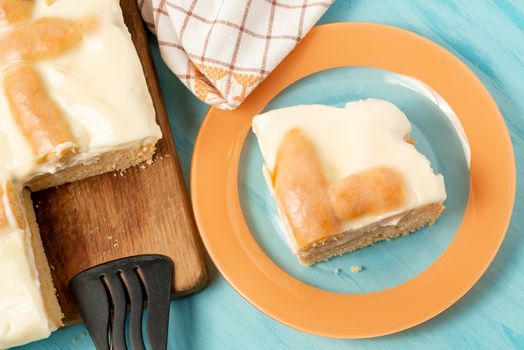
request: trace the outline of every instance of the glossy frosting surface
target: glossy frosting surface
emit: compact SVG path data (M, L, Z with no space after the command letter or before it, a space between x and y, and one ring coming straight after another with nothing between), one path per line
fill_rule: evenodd
M349 176L380 168L392 169L401 176L405 189L405 198L402 204L379 214L357 216L343 221L341 227L341 231L354 230L384 220L389 224L393 224L400 219L399 214L432 203L441 203L446 199L446 194L443 177L433 172L430 162L410 143L406 142L405 137L411 132L411 124L405 115L393 104L384 100L369 99L346 103L344 108L319 105L301 105L273 110L257 116L253 119L253 129L257 137L269 176L267 178L272 191L274 191L274 180L280 147L291 130L300 130L314 147L323 173L328 184L336 184ZM296 232L287 232L293 250L297 251ZM294 231L288 221L284 226L287 231ZM306 242L298 242L299 249ZM330 232L336 234L342 232ZM386 220L392 218L391 222Z
M22 9L11 16L17 20L10 23L4 18L0 27L0 181L4 185L11 182L19 190L33 177L79 163L92 162L103 152L154 143L162 136L155 119L155 113L140 62L123 19L118 0L58 0L49 5L46 0L36 0L28 18L20 18L27 9ZM31 239L28 227L20 227L12 217L12 203L5 193L2 198L6 217L0 230L0 349L47 337L57 327L49 322L41 294L37 270L30 246ZM24 65L26 73L34 76L35 84L16 86L18 79L8 79L14 70ZM33 117L32 111L47 113L51 107L55 115L45 115L41 118L55 118L53 123ZM12 0L0 2L0 7L28 1ZM46 147L46 154L39 155L37 151ZM31 99L25 107L24 100L27 95ZM22 110L17 116L15 108ZM26 33L36 33L32 37Z

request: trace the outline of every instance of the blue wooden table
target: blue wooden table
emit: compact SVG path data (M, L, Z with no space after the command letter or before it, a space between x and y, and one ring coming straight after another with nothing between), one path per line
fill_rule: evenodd
M420 34L445 47L465 62L482 81L495 99L505 119L511 134L517 165L517 194L513 217L506 239L489 270L469 293L451 308L437 317L415 328L390 336L365 340L334 340L302 333L278 323L254 308L234 291L224 279L213 269L209 287L196 295L175 301L171 304L171 318L170 349L397 349L401 348L428 349L524 349L524 120L524 0L338 0L319 22L324 23L351 21L377 22L397 26ZM157 47L153 45L158 70L186 181L188 181L193 144L207 107L192 96L159 59ZM57 332L49 339L27 346L22 349L93 349L92 344L83 325Z

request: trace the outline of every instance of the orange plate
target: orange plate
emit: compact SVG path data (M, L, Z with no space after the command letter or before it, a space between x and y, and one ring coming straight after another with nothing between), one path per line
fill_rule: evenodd
M292 327L319 335L344 338L373 337L397 332L416 325L442 312L466 293L482 275L494 257L502 241L510 219L515 195L515 166L511 142L501 114L488 92L470 70L452 54L430 41L415 34L389 26L363 23L341 23L316 27L236 111L226 111L210 108L195 144L191 176L192 197L197 223L207 250L224 276L238 292L256 307L270 316ZM421 80L437 91L450 105L458 116L464 128L472 150L469 199L462 224L454 239L440 258L421 274L396 287L367 294L344 294L325 291L300 282L282 270L265 255L252 236L244 219L239 201L237 178L240 154L253 117L278 93L294 82L310 74L341 66L369 66L392 71Z

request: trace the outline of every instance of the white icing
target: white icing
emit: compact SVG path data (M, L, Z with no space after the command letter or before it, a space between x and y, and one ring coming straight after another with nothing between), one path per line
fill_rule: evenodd
M284 137L294 128L299 128L314 145L328 182L332 182L361 171L380 166L391 167L402 174L407 190L407 201L400 209L379 215L367 216L344 222L343 227L344 231L357 229L390 218L384 222L389 225L400 219L398 215L412 209L433 203L442 203L446 197L443 175L434 173L427 158L416 150L414 146L404 141L404 137L411 132L411 125L404 113L393 104L384 100L369 99L350 102L343 108L320 105L301 105L273 110L256 116L253 121L253 129L257 137L263 158L270 174L274 172L278 150ZM288 224L285 225L290 246L296 252L296 246Z
M5 228L0 231L0 339L0 349L6 348L26 343L30 341L47 337L53 328L48 322L42 296L39 289L40 285L36 273L33 256L27 252L27 239L28 233L20 229Z
M155 113L139 60L127 29L124 24L118 0L58 0L48 6L45 0L36 0L32 18L51 16L71 19L92 16L96 17L98 25L95 31L86 34L81 44L62 56L52 59L35 62L34 67L40 74L51 97L61 109L75 137L75 144L67 143L57 146L54 152L58 154L71 146L77 146L77 153L68 159L67 164L57 162L37 163L30 145L12 118L5 94L0 90L0 180L3 184L8 178L18 186L41 174L55 172L66 166L71 166L77 163L90 163L105 151L155 143L161 136L161 131L155 121ZM46 337L55 329L48 321L40 290L38 274L30 246L30 233L19 229L6 227L0 230L0 348L10 347ZM0 62L0 82L3 81L5 68ZM6 206L9 222L13 220L10 208ZM11 29L7 27L0 30L0 35Z
M3 184L2 185L2 191L3 195L1 199L9 225L13 227L17 227L17 220L12 208L11 209L11 204L9 198L7 194L8 193L7 186L7 182Z

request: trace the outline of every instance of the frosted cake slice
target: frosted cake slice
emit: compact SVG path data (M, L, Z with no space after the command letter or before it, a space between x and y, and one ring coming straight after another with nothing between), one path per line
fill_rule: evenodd
M256 116L253 121L253 130L257 137L265 164L263 170L271 192L277 203L288 244L301 263L309 265L364 247L382 240L406 235L427 225L432 225L444 209L443 203L446 198L446 194L443 176L434 172L428 159L418 151L410 137L411 125L406 116L393 104L384 100L368 99L348 103L344 108L319 105L302 105L274 110Z

